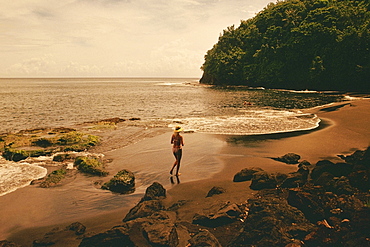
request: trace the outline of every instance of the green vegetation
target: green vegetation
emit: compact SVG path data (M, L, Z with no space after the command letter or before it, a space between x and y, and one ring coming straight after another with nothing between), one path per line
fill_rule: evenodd
M204 73L200 83L219 85L233 85L262 86L270 88L288 88L301 89L370 91L370 8L369 1L363 0L287 0L270 4L253 18L242 22L238 28L232 26L225 30L213 48L207 52L202 68Z
M62 132L47 133L47 130L44 129L36 131L23 131L13 134L4 135L0 137L1 151L3 151L2 156L8 160L19 161L31 157L45 156L50 155L56 152L67 151L75 151L77 152L84 151L99 143L99 137L92 135L88 135L84 133L73 130L65 133L66 129L61 129ZM49 135L46 138L45 135Z
M74 164L77 168L79 170L82 172L87 173L93 175L104 176L108 175L108 172L104 170L103 165L97 158L93 157L88 157L80 156L78 157L77 157L74 163Z
M40 187L47 188L57 184L64 178L67 173L68 172L64 169L58 169L49 174L45 180L40 184Z

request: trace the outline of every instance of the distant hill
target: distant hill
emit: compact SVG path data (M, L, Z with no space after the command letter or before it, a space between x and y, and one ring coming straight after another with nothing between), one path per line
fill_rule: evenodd
M224 85L245 85L254 87L259 86L272 88L361 91L370 91L370 5L368 0L288 0L271 3L253 18L241 22L240 26L236 28L232 26L224 30L217 43L207 53L202 68L204 72L200 82L205 84Z

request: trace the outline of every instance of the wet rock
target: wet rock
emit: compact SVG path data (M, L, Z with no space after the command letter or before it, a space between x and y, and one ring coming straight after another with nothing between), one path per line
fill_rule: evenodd
M206 197L212 197L214 195L225 193L226 191L225 189L221 187L216 187L216 186L212 188L208 193Z
M275 177L270 174L266 172L258 172L253 174L252 182L251 183L250 188L254 190L269 189L276 188L277 184Z
M300 155L293 153L288 153L280 157L274 158L272 159L288 164L298 164L299 162L300 157L301 159Z
M130 171L125 169L119 172L108 182L104 184L101 188L104 189L123 194L126 194L133 193L135 189L135 178L134 174Z
M248 181L252 179L254 173L260 172L264 170L263 169L256 167L249 167L251 168L246 168L241 170L241 171L234 175L233 182L239 182Z
M98 234L93 236L84 238L80 244L79 247L104 247L108 246L113 247L134 247L135 245L131 240L129 236L129 231L130 230L125 227L121 226L117 226L103 233Z
M204 246L221 247L221 245L215 236L205 229L201 229L197 234L192 237L189 241L190 246L199 247Z

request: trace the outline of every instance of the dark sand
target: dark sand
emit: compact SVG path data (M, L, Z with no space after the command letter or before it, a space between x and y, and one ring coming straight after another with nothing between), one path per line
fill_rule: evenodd
M7 239L26 246L31 246L33 240L41 237L55 226L64 227L78 220L86 226L88 231L99 233L121 223L128 210L138 202L149 185L156 181L164 185L167 190L166 204L170 205L179 200L189 201L178 212L178 218L189 222L196 212L206 210L208 206L217 201L243 202L257 192L248 189L250 182L236 183L231 182L235 173L246 167L259 167L269 172L279 172L286 173L296 171L298 165L289 165L270 159L292 152L301 155L301 160L306 160L313 164L322 159L329 159L333 161L340 161L337 155L342 154L347 155L358 149L364 149L370 145L370 99L360 100L335 104L344 106L324 112L323 107L307 110L308 112L315 113L323 120L320 128L310 131L250 137L237 137L191 133L183 133L185 144L180 180L170 179L169 170L173 162L169 141L172 132L165 128L142 129L141 127L124 127L100 133L106 141L94 151L105 153L107 159L113 159L108 168L112 174L123 168L132 169L137 179L137 191L131 195L118 195L98 189L94 184L99 178L80 175L59 187L44 189L33 186L26 187L4 196L0 197L0 239ZM219 186L226 189L227 193L211 197L204 198L213 186ZM78 241L71 240L58 246L78 246Z

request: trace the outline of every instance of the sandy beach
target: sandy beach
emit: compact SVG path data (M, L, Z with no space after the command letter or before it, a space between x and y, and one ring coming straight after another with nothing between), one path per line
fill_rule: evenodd
M289 165L270 159L289 153L299 154L302 159L314 164L321 159L328 159L335 162L340 161L339 154L347 155L358 149L366 149L370 143L370 99L363 99L338 103L328 106L319 107L305 111L317 114L322 121L319 128L309 131L259 136L229 136L194 133L184 133L185 147L179 180L170 177L169 170L173 162L169 141L172 131L166 127L145 129L139 126L127 126L113 130L107 130L100 133L103 138L103 144L91 151L104 154L108 164L108 170L112 175L123 168L132 170L136 175L136 192L130 195L118 195L98 189L95 185L109 179L88 177L78 174L62 185L54 188L43 189L32 185L0 197L0 240L6 239L25 246L32 246L32 241L41 237L56 226L64 227L74 222L78 221L87 227L87 231L98 233L120 224L127 213L140 199L148 186L154 182L160 182L167 190L167 198L165 202L168 206L180 200L190 201L178 211L178 217L184 221L190 221L195 213L202 210L215 201L228 201L240 203L257 193L249 188L250 182L235 183L231 180L237 172L246 167L259 167L268 172L290 173L297 170L297 165ZM228 192L217 196L205 198L209 190L215 186L223 187ZM78 246L80 240L64 237L64 244L53 246ZM327 107L339 106L333 110Z

